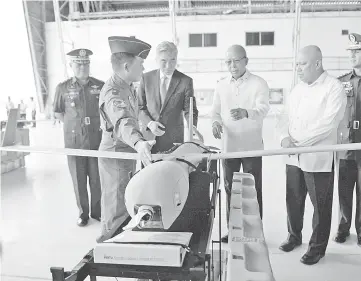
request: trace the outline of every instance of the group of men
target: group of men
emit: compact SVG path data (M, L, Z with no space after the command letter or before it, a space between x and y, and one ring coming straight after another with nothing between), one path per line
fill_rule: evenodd
M33 97L30 97L30 100L28 104L24 103L24 101L22 100L20 100L20 104L18 104L19 112L19 116L21 120L26 120L27 116L27 110L30 109L31 113L31 117L33 121L32 123L32 127L36 127L36 121L35 123L36 117L36 111L37 107ZM9 115L10 110L14 108L15 108L15 106L9 95L6 105L7 116L8 115ZM19 123L18 126L19 128L23 128L25 124L25 122L23 123Z
M328 74L324 69L322 63L322 53L319 47L311 45L301 49L298 55L296 69L300 82L292 90L287 99L285 110L280 119L278 129L281 147L290 148L330 145L340 143L361 143L361 135L359 126L361 111L358 107L361 97L361 35L353 33L349 35L350 43L349 50L353 70L337 79ZM340 160L339 177L338 177L340 216L338 231L334 239L338 243L344 243L350 234L352 214L353 193L356 185L356 217L355 222L357 237L357 245L361 247L361 164L358 150L338 153L336 159L333 152L322 152L287 155L286 160L286 197L288 237L280 247L282 251L289 252L302 244L302 231L306 196L308 192L314 208L312 227L313 231L307 252L301 257L301 262L308 265L316 264L325 254L329 238L331 225L335 161ZM227 50L226 62L231 75L220 80L216 88L212 114L213 132L215 138L222 138L223 149L228 152L263 149L262 122L269 109L267 83L261 78L249 72L246 67L248 60L245 50L239 46L233 46ZM263 213L262 202L262 157L249 158L225 160L223 164L225 187L227 194L227 218L231 193L232 175L242 167L244 172L254 174L255 183L261 218ZM228 236L224 236L221 241L228 242Z
M66 147L107 151L138 152L145 166L152 162L151 153L166 151L184 140L184 117L188 120L190 99L193 99L194 131L200 135L196 128L198 112L193 92L193 80L177 70L177 48L172 42L163 42L156 47L156 58L159 68L143 74L143 64L152 46L134 37L108 37L113 75L105 83L89 76L90 50L78 49L69 53L74 77L58 85L54 105L55 115L64 121L64 138ZM357 105L361 95L361 35L350 34L350 51L353 71L337 79L331 76L323 69L321 50L316 46L307 46L299 51L296 69L301 82L294 87L289 95L279 127L280 143L283 148L302 147L351 142L361 142L361 135L358 131L361 112ZM263 121L269 110L269 88L265 80L247 70L248 59L245 49L239 45L233 45L227 49L225 62L230 74L219 80L216 87L212 111L212 128L214 137L222 140L222 151L231 152L263 149ZM287 253L302 244L302 233L305 199L308 192L314 207L313 230L308 249L300 261L306 264L315 264L324 256L329 238L332 212L333 180L335 163L333 152L314 153L290 155L286 157L286 196L289 237L279 248ZM87 177L89 177L91 196L90 216L101 222L101 234L97 239L98 243L110 238L130 219L124 204L124 193L131 174L135 173L135 160L69 156L68 161L80 213L78 225L85 226L89 219L89 206L87 188ZM361 165L356 152L341 153L339 176L340 222L335 241L341 243L348 239L351 222L353 191L356 183L356 221L357 243L361 247ZM262 157L223 160L224 181L227 198L227 214L228 218L233 173L242 170L255 176L255 183L261 218L263 214L262 193ZM134 83L139 81L140 85L136 92ZM228 235L221 239L227 243Z
M184 141L184 119L188 120L191 101L193 98L193 110L194 132L200 135L196 128L198 113L196 102L194 98L192 78L176 70L178 50L175 44L166 41L159 44L156 50L156 59L160 69L143 74L143 63L150 51L151 45L136 38L113 36L108 38L111 54L112 75L106 83L89 76L89 68L91 51L86 49L76 49L69 53L74 77L58 85L56 91L54 103L54 111L57 118L63 120L65 146L71 148L123 152L138 152L144 165L151 164L151 153L163 152ZM125 189L136 168L136 160L68 156L68 163L73 182L79 213L78 226L86 226L89 219L89 202L87 188L87 176L89 180L91 197L90 210L90 217L101 222L101 233L96 241L101 242L112 237L129 219L124 200ZM133 84L140 81L140 85L137 92Z

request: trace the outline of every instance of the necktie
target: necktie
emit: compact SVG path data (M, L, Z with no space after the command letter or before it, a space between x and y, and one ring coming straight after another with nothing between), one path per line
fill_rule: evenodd
M161 104L163 105L167 94L167 80L168 80L167 76L164 76L162 80L160 91L161 100Z
M130 85L130 89L133 96L134 98L136 95L136 89L133 83L131 84Z

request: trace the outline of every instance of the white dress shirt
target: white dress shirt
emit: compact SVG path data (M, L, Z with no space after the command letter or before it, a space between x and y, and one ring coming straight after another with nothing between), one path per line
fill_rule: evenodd
M29 107L31 111L36 111L36 105L35 101L30 101L29 103Z
M341 83L335 78L329 75L325 70L324 73L312 84L301 82L295 86L288 97L284 112L281 118L279 127L281 136L280 141L289 136L295 140L296 146L306 146L331 145L337 143L337 128L344 115L346 103L346 96ZM285 158L287 164L296 166L306 172L330 172L332 168L333 156L333 152L320 152L318 153L311 153L286 156Z
M170 75L168 75L164 74L160 69L160 82L159 84L160 88L162 87L163 83L165 77L167 77L166 86L166 90L168 91L170 83L170 82L172 78L173 73ZM150 121L147 125L148 129L149 127L149 125L154 121ZM161 94L160 92L159 94ZM161 98L162 100L162 97Z
M223 126L222 143L224 152L232 152L263 149L264 148L262 135L263 121L269 110L269 88L266 81L260 77L251 73L247 69L243 76L236 80L231 76L221 79L217 84L215 91L212 109L212 123L217 121ZM247 110L248 114L248 118L244 118L240 120L234 121L231 116L230 111L237 108L242 108Z
M160 87L162 86L164 78L167 77L166 87L167 91L169 88L170 82L172 78L172 75L174 74L168 75L164 74L161 70L160 73Z
M11 100L10 102L7 102L6 105L6 109L9 110L14 108L14 104Z
M19 112L20 110L20 114L26 114L27 106L26 104L22 103L19 104L19 110L20 108Z

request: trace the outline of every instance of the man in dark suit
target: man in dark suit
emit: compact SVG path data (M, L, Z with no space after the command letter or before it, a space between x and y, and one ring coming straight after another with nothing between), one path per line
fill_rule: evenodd
M193 98L193 132L199 134L196 128L198 117L198 112L194 95L192 78L176 70L178 49L174 43L165 41L159 44L156 49L156 58L159 69L148 72L144 74L140 82L138 92L139 110L140 108L139 118L142 126L143 136L150 140L155 139L156 143L152 149L152 153L163 152L168 150L174 146L174 143L180 143L184 142L184 116L188 123L190 108L190 99Z

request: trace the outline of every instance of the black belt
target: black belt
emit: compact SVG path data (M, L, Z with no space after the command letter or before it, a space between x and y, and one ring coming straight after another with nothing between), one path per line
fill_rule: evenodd
M84 124L86 125L90 125L90 117L84 117Z

